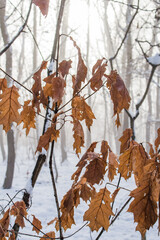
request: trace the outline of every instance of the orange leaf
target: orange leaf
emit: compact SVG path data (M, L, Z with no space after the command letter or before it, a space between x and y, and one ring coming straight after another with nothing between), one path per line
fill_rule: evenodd
M54 219L47 223L47 225L51 225L52 224L59 219L56 217Z
M52 232L49 232L42 236L44 237L40 238L40 240L51 240L52 237L54 240L55 236L55 232L54 231L50 231ZM47 236L48 236L48 237L47 238Z
M74 149L76 150L76 154L81 153L81 147L85 146L84 145L84 134L82 126L78 120L74 120L73 123L73 130L74 134L73 135L74 139L73 148Z
M155 147L156 151L157 151L160 144L160 127L157 131L158 136L157 137L155 141Z
M2 218L1 220L0 218L0 239L5 236L5 232L6 234L9 226L10 220L10 214L9 216L10 210L8 209L4 214Z
M56 130L55 128L55 124L52 124L52 126L48 128L46 132L45 131L44 135L41 136L38 143L37 149L36 151L42 152L42 148L44 148L47 152L49 145L49 143L53 141L53 140L56 141L57 141L57 139L59 136L59 130Z
M41 13L45 16L49 15L48 14L49 2L49 0L33 0L33 3L40 8Z
M73 42L74 48L75 46L78 51L78 59L77 74L75 78L74 90L73 95L74 95L79 91L81 87L81 83L84 82L87 74L87 67L86 67L82 58L80 49L77 45L75 41L74 41L72 37L70 37L70 40Z
M109 219L110 215L114 215L111 208L110 204L112 201L112 199L110 197L110 192L105 188L103 189L101 189L94 197L91 201L89 208L85 213L83 219L84 221L88 221L91 222L87 225L91 228L92 231L96 230L97 232L102 226L107 232L109 225Z
M7 87L7 80L4 78L0 78L0 92L2 90L3 93Z
M6 88L6 90L1 94L0 99L0 124L4 125L3 126L3 129L7 132L9 131L11 127L11 123L14 122L18 123L20 118L18 110L20 107L20 105L18 101L19 96L18 91L18 89L14 86L10 87L12 88Z
M101 151L103 158L104 162L106 162L108 155L109 150L110 148L107 141L102 141L101 146Z
M118 166L117 157L111 150L109 153L109 157L108 172L108 177L111 182L113 180L115 175L117 175L116 171Z
M118 114L117 115L117 119L116 122L118 128L120 124L119 118L119 114L122 110L123 108L128 109L130 105L130 101L131 99L123 81L119 75L118 75L116 71L111 71L111 74L108 76L104 75L107 77L107 86L110 92L111 98L113 102L114 106L114 115Z
M96 64L93 67L92 71L92 75L93 75L91 79L90 78L91 85L90 85L92 90L95 91L96 91L101 87L103 83L102 81L102 77L103 77L106 70L106 68L107 64L105 63L102 64L102 63L104 59L100 59L102 60L98 60Z
M37 234L39 234L39 233L42 228L41 221L38 219L33 215L32 214L33 218L33 221L32 222L33 226L32 231L36 231Z
M32 87L33 96L32 105L32 106L37 108L37 111L39 114L40 110L40 104L41 102L45 104L47 104L47 100L44 97L41 84L41 74L44 69L46 69L47 65L47 61L43 61L39 70L33 75L33 80L34 78L35 82Z
M12 207L10 212L12 216L13 215L17 217L16 218L15 223L16 223L21 227L23 228L24 226L25 228L24 217L28 216L27 215L26 206L24 202L25 201L17 201Z
M126 129L123 133L123 135L119 140L121 143L120 149L120 153L122 153L129 148L130 142L130 140L133 134L132 131L132 129L128 128L130 129Z
M63 77L69 73L69 69L71 68L72 61L71 60L65 61L67 60L63 60L59 65L58 72L60 72L62 76Z
M87 126L89 130L93 123L93 119L95 119L95 117L89 105L86 103L84 98L79 96L77 96L73 98L72 103L72 114L75 119L80 120L80 121L85 120L86 124L86 126Z
M31 106L29 106L30 100L26 101L24 103L23 109L20 115L21 118L19 124L22 122L24 123L23 128L23 129L26 128L26 134L27 136L30 130L30 128L36 128L35 123L35 118L36 114L34 108Z
M47 83L44 88L43 87L45 97L48 97L49 96L53 98L54 102L59 102L57 101L61 102L62 100L63 95L64 97L64 89L66 85L66 84L65 80L61 77L63 76L58 77L54 77L54 74L53 74L43 80Z

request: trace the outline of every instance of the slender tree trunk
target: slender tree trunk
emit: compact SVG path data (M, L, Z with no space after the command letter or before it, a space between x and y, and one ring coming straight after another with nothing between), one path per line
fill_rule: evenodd
M2 154L3 160L3 162L6 158L6 154L4 146L3 137L3 130L1 125L0 128L0 146Z
M3 186L3 188L11 188L12 184L14 171L15 159L15 154L14 137L14 133L12 129L7 133L8 152L8 158L7 169L5 179ZM9 40L9 36L5 22L5 14L6 4L6 0L1 0L0 3L0 23L3 41L5 46L7 44ZM12 47L10 47L6 52L6 72L10 75L12 75ZM11 80L7 78L8 87L11 83Z

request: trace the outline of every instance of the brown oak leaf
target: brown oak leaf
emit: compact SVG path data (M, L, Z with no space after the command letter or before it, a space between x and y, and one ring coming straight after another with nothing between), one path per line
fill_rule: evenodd
M156 151L157 151L160 144L160 127L157 131L158 136L157 137L155 141L155 147Z
M33 0L33 3L40 8L41 13L45 16L49 15L48 14L49 2L49 0Z
M95 119L95 117L89 105L86 103L84 98L79 96L77 96L73 98L72 103L72 114L75 119L80 120L80 121L85 120L86 126L87 126L89 130L93 123L93 119Z
M56 232L53 231L49 232L42 236L44 237L40 238L40 240L48 240L55 239L55 233ZM47 236L48 236L48 237L47 238Z
M0 239L2 239L5 235L6 234L9 227L10 219L10 209L8 209L4 214L2 218L0 220Z
M59 136L59 130L56 130L55 125L56 124L52 124L51 127L49 127L45 133L43 133L45 134L41 136L38 143L37 149L36 151L42 152L42 148L44 148L47 152L49 145L49 143L53 141L53 140L56 141L57 141L57 139Z
M107 141L102 141L101 146L101 151L103 158L104 162L106 162L107 161L108 153L110 149L110 148Z
M122 110L123 109L128 109L130 105L130 101L131 99L123 81L119 75L116 71L111 71L111 74L107 76L108 75L104 75L107 77L107 86L110 92L111 98L113 102L114 106L114 115L118 114L117 115L116 124L118 128L120 124L119 116L119 114Z
M20 108L21 107L18 101L19 96L18 91L18 89L14 86L10 87L12 88L6 88L4 92L1 94L0 99L0 124L4 125L3 126L3 128L7 133L11 128L11 123L14 122L18 123L20 119L19 111L18 111Z
M81 147L85 146L84 145L84 132L82 126L78 120L73 120L73 133L74 131L73 135L74 141L73 145L73 149L77 150L76 151L76 154L81 153Z
M28 216L27 215L26 206L24 202L25 201L17 201L12 207L10 212L12 216L13 215L17 217L16 218L15 223L16 223L21 227L23 228L24 226L25 228L24 217Z
M0 78L0 91L4 92L7 87L7 82L6 78Z
M69 73L69 69L71 68L72 61L71 60L65 61L67 60L64 60L59 64L58 73L59 71L64 79L65 75L67 75Z
M35 118L36 114L34 109L31 105L30 107L29 105L31 101L29 100L27 101L25 101L24 104L23 109L20 114L20 120L19 124L23 122L23 129L26 128L26 134L27 136L30 130L30 128L36 128L35 123Z
M109 151L109 156L108 171L108 177L111 182L113 180L115 175L117 175L117 171L116 173L118 167L117 156L111 151Z
M42 228L41 221L38 219L33 215L32 214L33 218L33 221L32 222L33 226L32 231L36 231L37 234L39 234L39 233Z
M73 95L74 95L79 91L81 87L81 83L84 82L87 74L87 67L86 67L82 58L80 49L77 45L75 41L74 41L72 37L70 37L70 40L73 42L74 48L75 46L78 51L78 58L77 73L75 78L75 82L73 86L74 90Z
M90 86L93 91L97 91L101 87L103 83L102 78L103 77L106 70L107 63L103 63L102 65L102 63L104 59L100 59L102 60L98 60L96 64L93 66L92 73L93 76L92 77L90 80L91 85Z
M88 226L91 228L91 232L92 231L96 230L97 232L102 226L107 232L109 225L109 217L112 215L114 215L111 208L110 203L111 205L112 200L110 197L110 192L105 188L103 189L102 189L97 193L96 193L89 206L89 208L85 213L83 217L84 222L85 221L89 221L89 222Z
M132 129L129 128L124 131L122 137L118 140L121 142L120 149L120 153L122 153L129 148L131 138L133 134Z

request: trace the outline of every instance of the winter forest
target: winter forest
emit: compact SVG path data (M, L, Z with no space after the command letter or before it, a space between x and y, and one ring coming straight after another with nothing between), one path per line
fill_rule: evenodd
M0 240L59 239L96 240L100 239L125 240L158 240L160 229L160 70L160 2L155 0L28 0L0 0L0 194Z

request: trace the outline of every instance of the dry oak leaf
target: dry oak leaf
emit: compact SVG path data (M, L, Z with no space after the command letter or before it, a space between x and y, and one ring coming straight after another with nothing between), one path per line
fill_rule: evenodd
M7 232L9 226L10 220L10 214L9 216L10 212L10 209L8 209L4 214L2 218L0 220L0 239L2 239L5 235Z
M108 142L103 140L101 144L101 151L103 158L104 162L106 162L107 161L108 153L110 149L109 144L108 146Z
M28 100L24 102L23 110L21 111L20 116L20 120L19 124L23 122L23 129L26 128L26 134L27 136L30 130L30 128L36 128L35 123L35 118L36 114L34 109L31 105L30 107L29 105L31 101L29 100Z
M74 90L73 95L74 95L79 91L81 87L81 83L84 82L87 74L87 67L86 67L82 58L80 49L77 45L75 41L74 41L72 37L70 37L70 40L73 42L74 48L75 46L78 51L78 59L77 72L74 83L73 88Z
M32 231L36 231L37 234L39 234L39 233L42 228L41 221L38 219L33 215L32 214L33 218L33 221L32 222L33 226Z
M102 77L103 77L106 70L107 63L103 63L102 65L102 63L104 59L100 59L102 60L98 60L96 64L93 66L92 73L93 76L92 77L90 80L91 85L90 86L93 91L96 91L102 87L103 81L102 82Z
M107 232L109 225L109 217L112 215L114 215L111 208L110 203L111 205L112 200L110 197L110 192L105 188L103 189L102 189L97 193L96 193L89 206L89 208L85 213L83 219L85 221L89 221L88 227L89 226L93 232L95 230L98 231L102 226Z
M78 166L78 168L74 174L72 175L71 179L75 181L76 182L77 182L83 168L87 163L88 155L89 152L94 152L94 150L97 144L97 142L93 142L87 150L83 155L80 160L76 166L77 168Z
M40 110L40 103L47 104L47 101L44 96L41 83L41 74L44 69L46 69L47 65L47 61L43 61L39 70L35 73L34 72L33 78L35 81L35 82L32 87L33 96L32 105L32 106L37 108L37 111L39 114Z
M114 201L120 189L121 188L117 188L112 194L112 201Z
M93 185L97 183L98 184L99 184L101 180L102 181L106 172L105 167L106 167L106 163L103 160L98 154L92 153L88 153L88 158L89 162L87 166L86 165L86 170L83 176L83 177L87 179L87 182L91 183Z
M40 240L48 240L55 239L55 233L56 232L53 231L49 232L42 236L44 237L40 238Z
M115 175L117 175L117 170L118 166L117 157L112 151L109 151L109 156L108 160L109 158L108 169L108 177L111 182L113 180Z
M40 8L41 13L45 16L49 15L48 14L49 2L49 0L33 0L33 3Z
M70 228L71 228L72 224L75 224L74 217L74 209L72 209L69 213L66 211L63 212L61 216L61 225L65 231ZM58 219L55 225L56 230L58 231L59 229L59 222Z
M48 128L46 132L45 131L44 135L40 136L40 137L37 148L36 152L37 151L42 152L42 148L44 148L47 152L49 145L49 143L53 141L53 140L56 141L57 141L57 139L59 136L59 130L56 130L55 125L56 124L52 124L52 126Z
M10 87L12 88L6 88L6 89L0 96L0 124L4 125L3 126L3 128L7 133L11 128L11 123L14 122L18 123L20 118L18 110L19 110L21 106L20 105L18 101L19 96L18 91L18 89L14 86Z
M148 158L148 156L144 149L142 145L134 141L131 141L130 143L130 147L122 153L119 159L120 162L118 172L121 173L122 177L124 177L126 180L131 177L132 170L133 172L134 170L134 174L137 179L137 185L138 183L143 174L143 168L145 165Z
M86 103L84 98L79 96L77 96L73 98L72 103L72 115L75 119L80 120L80 121L85 120L86 126L87 126L89 130L93 123L93 119L95 119L95 117L92 111L90 106Z
M74 131L73 135L74 141L73 145L73 149L77 150L76 151L76 154L81 153L81 147L85 146L84 145L84 132L82 126L78 120L73 120L73 133Z
M133 134L133 132L131 128L129 128L124 131L122 137L118 140L121 142L120 149L120 153L124 153L124 151L128 149L130 145L130 141Z
M54 74L53 74L43 80L47 83L46 84L43 89L45 97L51 96L54 101L55 102L59 102L57 101L61 102L65 92L64 90L66 86L66 83L63 77L62 76L56 77L54 77Z
M122 110L123 109L128 109L130 105L130 101L131 99L123 81L116 71L111 71L111 74L109 75L105 75L107 78L107 86L110 92L111 98L113 102L114 106L114 115L118 114L117 115L117 117L116 124L118 128L120 124L119 118L119 114Z
M69 73L69 69L71 68L72 61L71 60L65 61L67 60L63 60L59 65L58 72L60 72L63 78L65 78L63 77Z
M156 185L156 182L151 181L150 175L148 179L145 178L142 184L142 182L141 181L141 185L130 193L130 196L135 198L134 199L129 206L128 212L132 212L134 215L134 221L138 223L136 230L140 231L142 235L144 234L145 230L147 230L152 226L153 226L157 219L157 203L159 192L159 187L157 183Z
M24 226L25 228L24 217L28 216L27 215L26 206L24 202L25 201L17 201L12 207L10 213L12 215L16 216L16 218L15 223L16 223L21 227L23 228Z
M76 187L77 188L79 189L79 194L80 198L81 198L86 202L91 198L93 198L95 194L95 189L92 184L88 183L86 178L82 178Z
M155 147L156 151L157 151L160 144L160 127L157 131L158 136L157 137L155 141Z
M7 87L7 80L4 78L0 78L0 91L4 92L4 91Z

